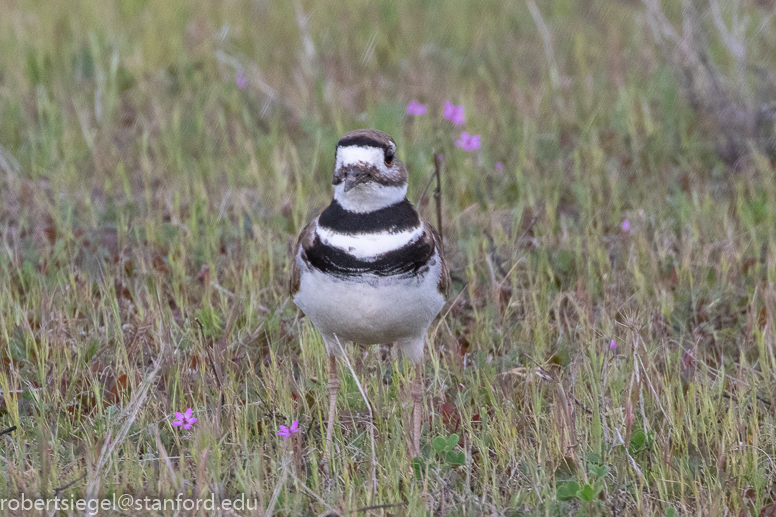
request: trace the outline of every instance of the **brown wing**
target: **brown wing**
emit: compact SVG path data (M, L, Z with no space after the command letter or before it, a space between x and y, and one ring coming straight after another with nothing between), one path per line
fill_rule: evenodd
M438 290L446 299L449 293L450 283L450 275L444 253L442 238L436 229L428 222L424 221L426 231L423 237L424 239L429 237L433 240L434 246L438 252L441 263L441 267L440 278L438 284Z
M297 258L300 247L305 248L312 246L316 228L318 224L318 216L303 228L298 237L294 249L292 259L292 265L291 274L289 280L289 292L292 299L299 290L301 278L301 270Z

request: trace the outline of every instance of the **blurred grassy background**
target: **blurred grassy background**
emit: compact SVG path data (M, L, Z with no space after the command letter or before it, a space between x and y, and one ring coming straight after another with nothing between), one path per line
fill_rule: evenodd
M585 514L768 514L776 497L774 306L776 195L773 162L753 148L744 167L733 173L717 155L717 126L694 109L649 30L641 2L607 0L541 2L516 2L420 1L384 2L144 1L0 1L0 427L19 426L0 441L0 494L49 494L86 474L61 494L252 494L275 515L317 515L326 510L349 512L372 505L397 505L369 511L374 515ZM363 401L350 375L340 394L334 488L326 492L319 469L327 398L321 339L292 306L285 289L290 246L298 230L330 201L334 145L343 131L371 126L391 133L410 172L410 200L417 202L432 170L432 152L445 152L444 234L454 278L454 294L431 337L426 370L426 473L414 473L405 451L404 416L409 405L404 369L375 348L352 348L351 360L375 407L378 490L370 490L370 449ZM769 24L775 8L767 2L743 2L749 55L766 69L775 70L776 35ZM459 433L465 465L451 464L429 446L434 437ZM455 128L440 118L445 100L466 106L466 126ZM304 432L294 447L274 435L278 425L299 418ZM187 433L171 426L172 413L193 407L200 421ZM468 154L452 145L462 129L482 136L482 149ZM733 62L721 42L711 38L708 49L722 71L730 73ZM414 98L430 107L425 116L405 116L405 106ZM666 15L680 26L680 3L665 3ZM287 459L296 446L302 461Z

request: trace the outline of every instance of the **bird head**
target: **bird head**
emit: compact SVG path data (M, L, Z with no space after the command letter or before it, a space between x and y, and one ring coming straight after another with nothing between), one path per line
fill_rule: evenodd
M346 133L337 143L333 183L335 190L334 198L347 210L358 212L370 212L402 201L406 196L408 181L408 174L404 164L395 157L396 149L395 141L388 134L376 130L362 129Z

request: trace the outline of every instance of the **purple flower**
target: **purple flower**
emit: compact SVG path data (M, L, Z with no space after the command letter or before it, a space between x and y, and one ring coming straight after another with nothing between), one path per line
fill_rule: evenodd
M465 114L463 105L457 106L446 100L444 107L443 118L450 121L455 125L463 125L465 122Z
M425 115L427 112L427 106L420 103L416 100L413 100L407 105L406 112L407 115Z
M197 422L197 418L192 416L192 409L188 408L185 413L175 412L175 416L176 420L172 423L173 427L182 426L186 429L190 429L195 422Z
M630 230L630 225L629 220L625 219L622 223L621 226L621 230L626 233L628 233Z
M241 68L236 69L235 77L235 81L236 85L239 89L243 90L247 88L247 80L245 77Z
M609 348L613 350L614 349L616 348L616 343L614 339L612 339L610 343Z
M291 424L290 428L286 426L282 425L278 426L280 430L275 434L285 439L289 438L294 434L300 432L299 423L297 419Z
M500 173L503 172L504 167L502 162L497 162L495 165L496 171Z
M460 139L455 142L455 146L460 148L465 151L473 151L479 149L481 144L481 135L471 135L467 132L463 131L461 135Z

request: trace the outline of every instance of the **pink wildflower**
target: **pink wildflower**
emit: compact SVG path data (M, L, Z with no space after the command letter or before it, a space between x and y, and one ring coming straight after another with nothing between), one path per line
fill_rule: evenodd
M413 100L407 105L406 112L407 115L425 115L427 112L427 106L422 104L416 100Z
M245 77L241 68L237 68L235 75L235 84L239 89L243 90L247 88L247 80Z
M294 420L290 427L282 425L278 425L280 430L275 434L285 439L289 438L294 434L300 432L299 424L298 420Z
M455 141L455 146L460 148L465 151L472 151L480 149L481 143L481 135L471 135L467 132L463 131L459 140Z
M444 107L443 118L450 121L455 125L463 125L465 122L465 113L463 105L457 106L446 100Z
M192 416L193 411L190 407L184 412L186 413L175 412L175 418L177 419L171 424L176 427L182 426L187 430L191 428L193 424L197 421L197 418Z

